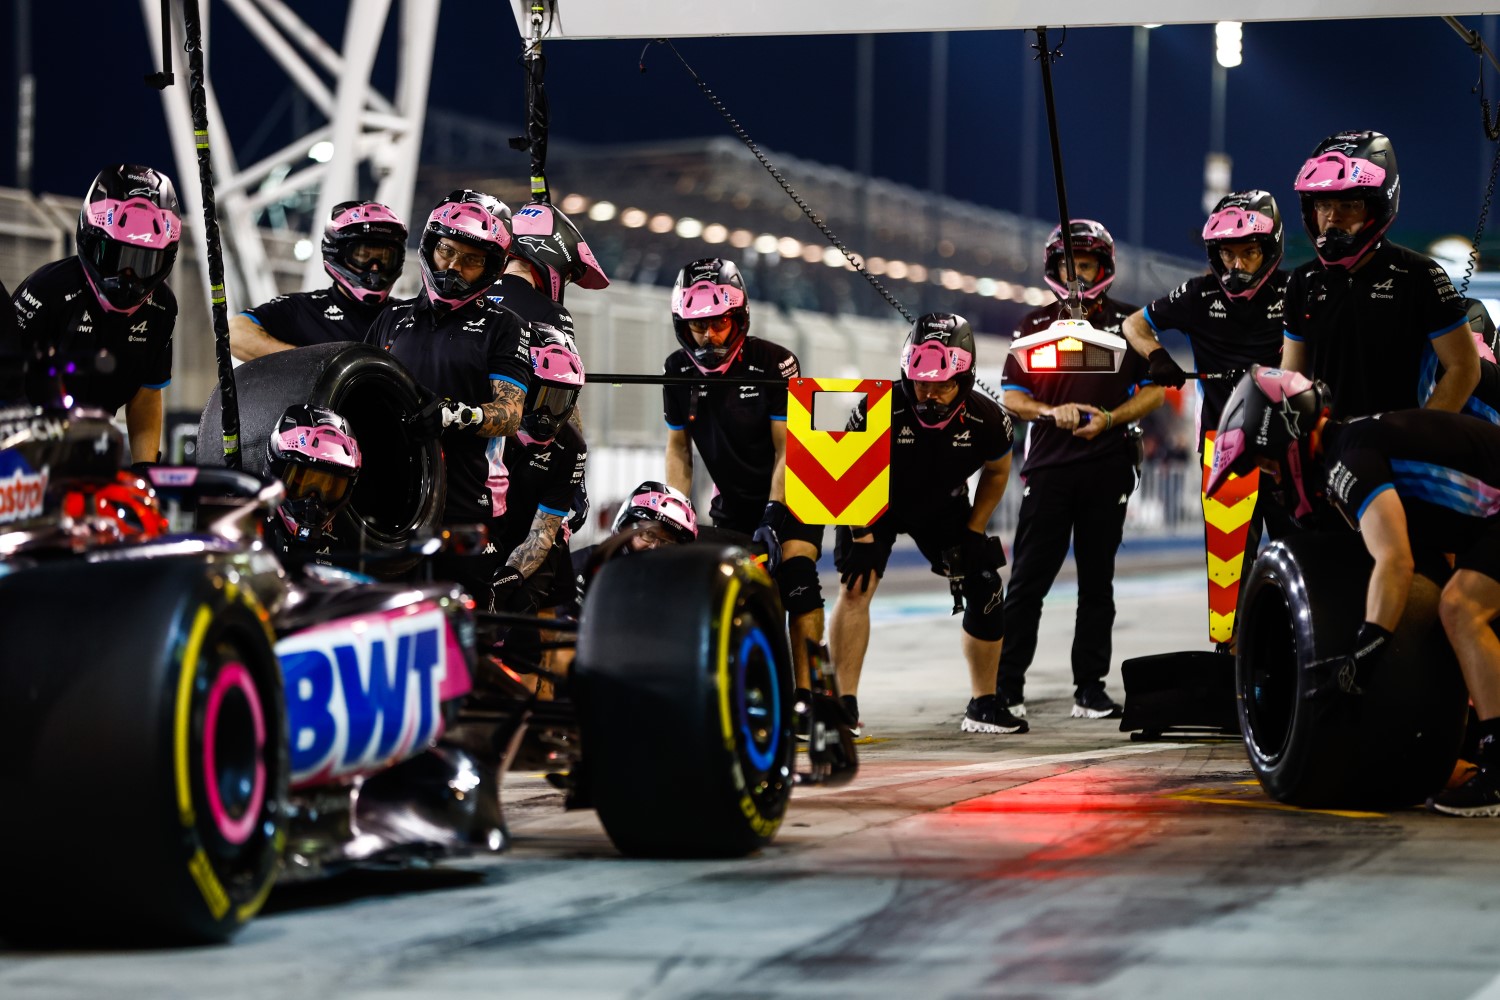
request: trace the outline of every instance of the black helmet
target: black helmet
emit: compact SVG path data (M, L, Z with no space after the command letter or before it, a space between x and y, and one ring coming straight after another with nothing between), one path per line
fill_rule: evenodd
M1322 263L1327 266L1350 267L1369 251L1388 229L1396 217L1399 204L1399 173L1393 147L1388 137L1374 131L1349 131L1331 136L1321 142L1298 172L1294 186L1300 197L1304 226ZM1319 233L1314 203L1328 198L1364 201L1368 218L1356 233L1348 233L1335 229Z
M347 201L335 206L324 232L321 246L325 269L355 301L372 305L385 302L391 287L403 271L408 232L404 223L385 205L374 202Z
M522 432L538 443L546 443L554 439L574 410L585 379L584 367L573 338L567 333L546 323L532 322L530 350L532 374L520 425Z
M745 287L737 265L732 261L719 258L706 258L691 262L681 270L674 285L671 302L674 332L680 345L703 374L720 374L727 370L741 351L750 324ZM721 316L727 317L732 325L721 343L700 346L691 334L689 321L711 320Z
M901 358L901 386L917 418L924 427L944 428L963 407L974 385L975 341L970 324L961 315L930 313L920 317L914 322L903 347ZM919 400L912 382L942 383L952 379L958 384L958 393L950 403L942 404L933 399Z
M1284 253L1284 234L1283 223L1274 197L1262 189L1229 193L1218 202L1204 227L1202 235L1209 264L1225 293L1231 300L1252 298L1279 265ZM1225 244L1252 241L1259 245L1264 256L1261 265L1254 273L1226 268L1220 254L1220 248Z
M430 214L423 232L419 253L423 280L429 299L434 306L455 310L479 298L498 278L503 270L506 251L510 244L510 234L506 224L509 217L509 209L497 199L481 192L466 189L452 191ZM485 258L484 270L473 282L467 281L454 269L439 270L434 263L435 248L443 237L474 246Z
M78 254L88 282L103 309L132 315L167 277L174 264L180 240L180 208L173 184L162 172L142 165L118 164L100 171L84 198L77 229Z
M297 403L284 412L267 444L269 470L285 484L287 495L276 511L284 525L300 541L314 540L328 529L335 517L350 501L362 462L359 448L345 419L333 410Z
M1276 459L1282 470L1281 483L1294 518L1300 518L1312 511L1312 499L1322 488L1325 476L1320 465L1311 455L1311 437L1319 419L1327 410L1328 391L1324 385L1294 371L1253 365L1226 402L1214 442L1213 462L1205 492L1212 497L1232 474L1245 475L1257 466L1257 457Z
M610 531L616 533L635 524L647 521L661 523L678 542L692 542L697 536L696 516L690 499L674 488L657 481L645 481L635 488L620 508Z
M510 219L512 238L508 254L529 263L537 280L538 288L556 302L562 302L565 286L571 282L588 289L601 289L609 286L609 281L580 232L567 216L549 204L534 202L517 211Z
M1069 224L1073 254L1090 253L1098 259L1100 269L1099 276L1082 290L1083 299L1090 300L1099 297L1115 277L1114 240L1106 228L1095 220L1075 219ZM1069 291L1064 283L1063 266L1065 250L1060 226L1053 229L1047 240L1045 252L1044 281L1064 300Z

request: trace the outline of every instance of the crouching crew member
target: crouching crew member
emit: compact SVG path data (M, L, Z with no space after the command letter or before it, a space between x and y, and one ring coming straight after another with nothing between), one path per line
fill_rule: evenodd
M1255 465L1275 477L1296 517L1310 512L1321 493L1359 531L1375 563L1368 586L1365 617L1344 658L1329 668L1327 681L1352 695L1379 679L1381 658L1404 611L1418 553L1455 553L1454 572L1442 589L1438 613L1459 662L1479 720L1479 769L1463 785L1436 793L1427 804L1435 811L1458 816L1500 816L1500 641L1490 625L1500 613L1500 428L1472 417L1432 409L1396 411L1362 419L1330 420L1331 395L1326 387L1296 372L1254 366L1227 403L1219 430L1209 492Z
M821 552L823 526L803 525L785 506L786 387L737 384L736 377L792 379L799 376L798 358L784 347L747 335L750 323L745 286L734 262L711 257L690 263L679 273L672 297L672 322L681 349L666 358L666 375L705 375L713 380L709 385L665 385L663 391L668 437L666 456L666 482L684 495L692 495L692 448L695 444L717 489L709 510L714 526L752 537L767 547L768 567L776 581L786 610L797 686L805 691L810 681L806 641L822 642L825 607L815 563Z
M344 416L325 408L300 403L286 409L267 443L268 469L285 484L286 496L267 520L271 542L284 563L322 562L338 539L331 533L336 518L350 502L362 463L360 450Z
M967 320L952 314L927 314L915 321L901 356L901 394L892 398L890 502L886 512L868 528L836 528L835 562L842 582L830 622L830 646L846 708L860 733L857 689L870 631L869 609L898 533L910 534L935 570L961 582L964 608L962 645L972 693L960 727L963 732L992 733L1026 732L1026 721L1000 722L995 695L996 669L1004 634L1003 589L999 570L1005 563L1001 539L985 535L989 519L1004 494L1010 473L1013 432L1009 418L994 401L974 392L975 340ZM967 480L978 470L980 476L971 503Z

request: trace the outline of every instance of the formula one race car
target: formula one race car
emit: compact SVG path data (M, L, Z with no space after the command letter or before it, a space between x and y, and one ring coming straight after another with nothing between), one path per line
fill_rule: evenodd
M0 932L9 937L170 941L226 939L255 915L276 881L334 872L354 864L395 863L507 846L499 789L506 769L517 757L543 754L568 788L570 806L592 805L622 852L651 856L736 856L768 843L781 823L795 779L790 657L775 587L743 549L702 545L640 553L602 567L578 623L549 625L578 632L576 659L560 700L542 702L482 638L495 627L452 585L385 582L333 567L290 568L260 538L261 524L283 495L279 481L215 467L151 467L144 481L122 471L125 441L102 412L0 409L0 798L12 811L0 830ZM854 752L840 714L832 714L805 778L848 780ZM156 494L198 500L195 530L167 534ZM676 611L665 620L639 606L647 592Z

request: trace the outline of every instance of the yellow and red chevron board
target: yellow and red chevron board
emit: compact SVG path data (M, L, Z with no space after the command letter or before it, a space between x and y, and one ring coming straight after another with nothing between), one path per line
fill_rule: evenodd
M800 378L789 380L785 490L788 509L805 524L866 526L886 511L889 501L889 478L892 381L884 380L824 379ZM813 397L818 392L852 392L865 394L866 424L865 431L817 431L812 428Z
M1206 495L1208 476L1212 466L1215 431L1206 431L1203 453L1202 505L1205 524L1210 639L1215 642L1228 642L1233 637L1236 608L1249 527L1258 497L1259 470L1255 469L1243 476L1231 476L1213 498Z

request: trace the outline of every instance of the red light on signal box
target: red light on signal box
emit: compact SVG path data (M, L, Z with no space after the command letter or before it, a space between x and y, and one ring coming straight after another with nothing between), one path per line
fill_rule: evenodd
M1031 369L1057 369L1057 344L1053 343L1032 349L1029 354L1029 361Z

